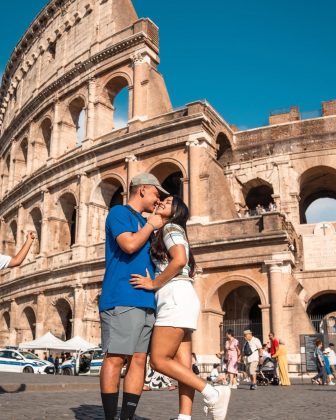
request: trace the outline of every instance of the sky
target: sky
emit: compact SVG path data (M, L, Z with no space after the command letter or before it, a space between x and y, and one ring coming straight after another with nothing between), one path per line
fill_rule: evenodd
M132 0L139 17L149 17L160 27L160 50L161 64L159 69L163 75L174 107L179 107L196 100L205 99L230 123L244 129L266 125L270 112L296 105L300 107L301 112L319 111L323 100L336 99L336 56L335 52L336 38L335 24L336 20L336 0L230 0L208 0L204 2L192 0L172 0L168 1L148 0ZM1 5L2 19L0 27L0 75L14 47L33 19L48 1L44 0L12 0Z

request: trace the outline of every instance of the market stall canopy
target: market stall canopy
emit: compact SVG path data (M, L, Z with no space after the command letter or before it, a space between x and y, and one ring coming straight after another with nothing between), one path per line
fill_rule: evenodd
M48 349L63 350L66 343L56 337L50 332L47 332L46 334L42 336L37 339L31 341L20 343L19 348L24 349L46 350Z
M68 351L84 351L98 347L97 345L89 342L79 336L76 336L71 339L65 342L64 345L64 349Z

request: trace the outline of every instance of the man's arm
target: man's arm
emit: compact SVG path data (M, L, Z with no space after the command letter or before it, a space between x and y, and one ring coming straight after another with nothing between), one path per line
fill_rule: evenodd
M144 227L135 233L131 232L125 232L117 236L116 240L118 244L123 251L128 254L132 254L136 252L143 247L148 240L153 231L160 228L163 225L161 216L157 215L152 215L146 220L148 220Z
M11 268L16 267L21 265L28 253L33 242L35 238L35 234L33 232L29 232L27 236L26 242L24 244L19 252L13 257L12 258L8 266L9 267Z

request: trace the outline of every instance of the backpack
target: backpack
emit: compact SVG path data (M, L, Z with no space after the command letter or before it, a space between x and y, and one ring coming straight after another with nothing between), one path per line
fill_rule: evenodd
M244 345L243 350L244 356L248 356L247 357L251 355L253 353L251 348L249 344L250 343L246 341Z

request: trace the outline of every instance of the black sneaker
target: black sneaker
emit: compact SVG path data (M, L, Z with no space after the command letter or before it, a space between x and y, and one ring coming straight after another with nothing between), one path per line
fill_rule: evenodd
M256 390L257 389L257 385L256 384L252 384L250 387L250 390Z

